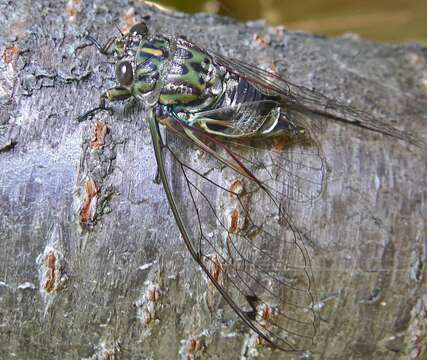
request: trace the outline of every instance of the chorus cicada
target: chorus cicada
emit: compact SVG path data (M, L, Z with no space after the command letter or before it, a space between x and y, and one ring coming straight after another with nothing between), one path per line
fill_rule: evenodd
M102 54L115 57L115 74L119 84L101 95L99 106L83 115L83 119L100 110L110 110L106 102L135 98L141 102L151 135L160 178L178 227L188 249L217 292L209 291L208 303L213 307L222 297L248 327L254 331L260 341L285 351L302 350L307 342L314 338L318 324L318 315L314 309L316 299L309 253L304 244L303 235L289 216L288 205L292 203L311 203L322 191L325 181L325 163L318 146L305 126L291 117L288 110L302 108L321 113L412 142L411 136L379 122L373 121L366 113L347 107L289 82L274 74L201 48L184 38L150 33L145 23L138 23L132 27L128 34L111 39L103 46L92 37L88 37Z

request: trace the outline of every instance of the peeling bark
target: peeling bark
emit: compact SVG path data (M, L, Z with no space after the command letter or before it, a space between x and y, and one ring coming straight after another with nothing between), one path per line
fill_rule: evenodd
M84 37L87 32L104 41L115 33L114 23L125 29L144 16L151 15L150 26L161 32L184 35L199 45L265 67L273 66L288 79L381 117L385 113L397 114L393 119L382 117L392 125L426 138L427 126L427 51L417 45L380 45L352 37L328 38L267 27L257 22L244 24L215 16L165 13L145 5L124 0L84 2L73 0L67 2L0 1L0 249L0 355L6 359L230 359L254 357L257 352L261 359L295 359L298 355L247 348L247 332L224 303L213 313L204 299L210 287L183 245L161 187L153 182L157 171L148 133L136 103L117 105L115 115L103 114L83 124L76 121L78 116L97 104L100 92L112 84L113 75ZM320 199L309 208L291 204L288 210L307 236L321 309L321 326L309 359L421 359L425 354L427 293L426 282L427 237L426 232L426 152L395 139L312 114L308 120L324 154L329 170L327 186Z

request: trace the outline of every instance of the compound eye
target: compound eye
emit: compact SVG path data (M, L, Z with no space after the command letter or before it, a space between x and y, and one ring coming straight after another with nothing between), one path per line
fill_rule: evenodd
M120 84L124 86L128 86L132 84L133 80L133 71L131 63L128 61L121 61L123 62L119 62L116 66L116 77Z
M148 29L146 24L143 22L133 25L129 32L131 34L135 34L144 36L148 33Z

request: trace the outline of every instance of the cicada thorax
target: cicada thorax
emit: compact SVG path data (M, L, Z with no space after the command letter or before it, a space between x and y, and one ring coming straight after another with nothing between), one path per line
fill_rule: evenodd
M205 131L212 134L228 137L250 137L274 132L279 123L281 112L279 97L262 91L260 87L216 62L213 56L185 39L179 38L170 38L160 35L155 35L150 38L144 38L139 44L135 53L135 71L132 92L134 96L144 101L146 105L158 107L157 112L165 116L171 116L191 125L200 127Z
M156 35L151 38L145 39L140 42L135 57L135 73L133 87L134 96L143 100L151 93L156 92L158 105L172 107L184 107L188 111L197 111L212 105L222 93L223 75L213 66L211 57L200 49L181 39L167 38L160 35Z
M188 112L196 112L210 108L222 97L224 89L224 80L225 72L219 67L215 65L211 56L207 53L193 44L183 39L176 39L175 49L168 68L168 72L165 77L160 96L159 103L163 105L167 105L174 108L174 110L184 110Z
M171 46L170 41L168 38L161 36L154 36L156 37L142 40L138 45L135 55L135 62L134 79L132 87L132 92L134 96L151 106L155 105L158 102L162 85L161 76L164 71L169 59Z

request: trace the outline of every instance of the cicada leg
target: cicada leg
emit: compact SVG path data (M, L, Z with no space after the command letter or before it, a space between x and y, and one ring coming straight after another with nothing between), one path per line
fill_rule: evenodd
M80 122L85 120L97 112L102 111L109 111L110 113L114 112L112 108L105 105L107 100L111 102L125 100L132 96L132 93L128 89L121 87L114 87L109 89L104 93L100 96L99 105L80 116L76 119Z
M156 120L159 124L159 136L161 140L161 145L162 147L166 145L167 145L168 140L167 135L168 134L165 126L160 123L156 117ZM154 183L158 185L161 183L161 179L160 174L158 166L157 168L155 177L153 180Z
M285 137L294 138L305 134L305 129L289 119L286 113L279 107L277 102L270 100L260 100L251 102L243 103L227 107L222 107L206 111L202 111L193 115L184 121L188 122L190 126L199 127L211 134L227 138L255 138L260 137L265 138L272 138Z
M167 112L163 111L162 106L156 106L152 115L157 123L159 124L159 130L160 144L162 148L168 144L168 135L167 128L169 123L174 121L172 115ZM154 184L161 184L161 179L159 169L157 168L156 174L153 180Z
M109 50L116 39L116 37L113 37L109 38L107 42L103 45L100 44L96 39L89 35L87 35L86 38L88 40L97 48L100 53L107 56L112 54L112 52L109 52Z

